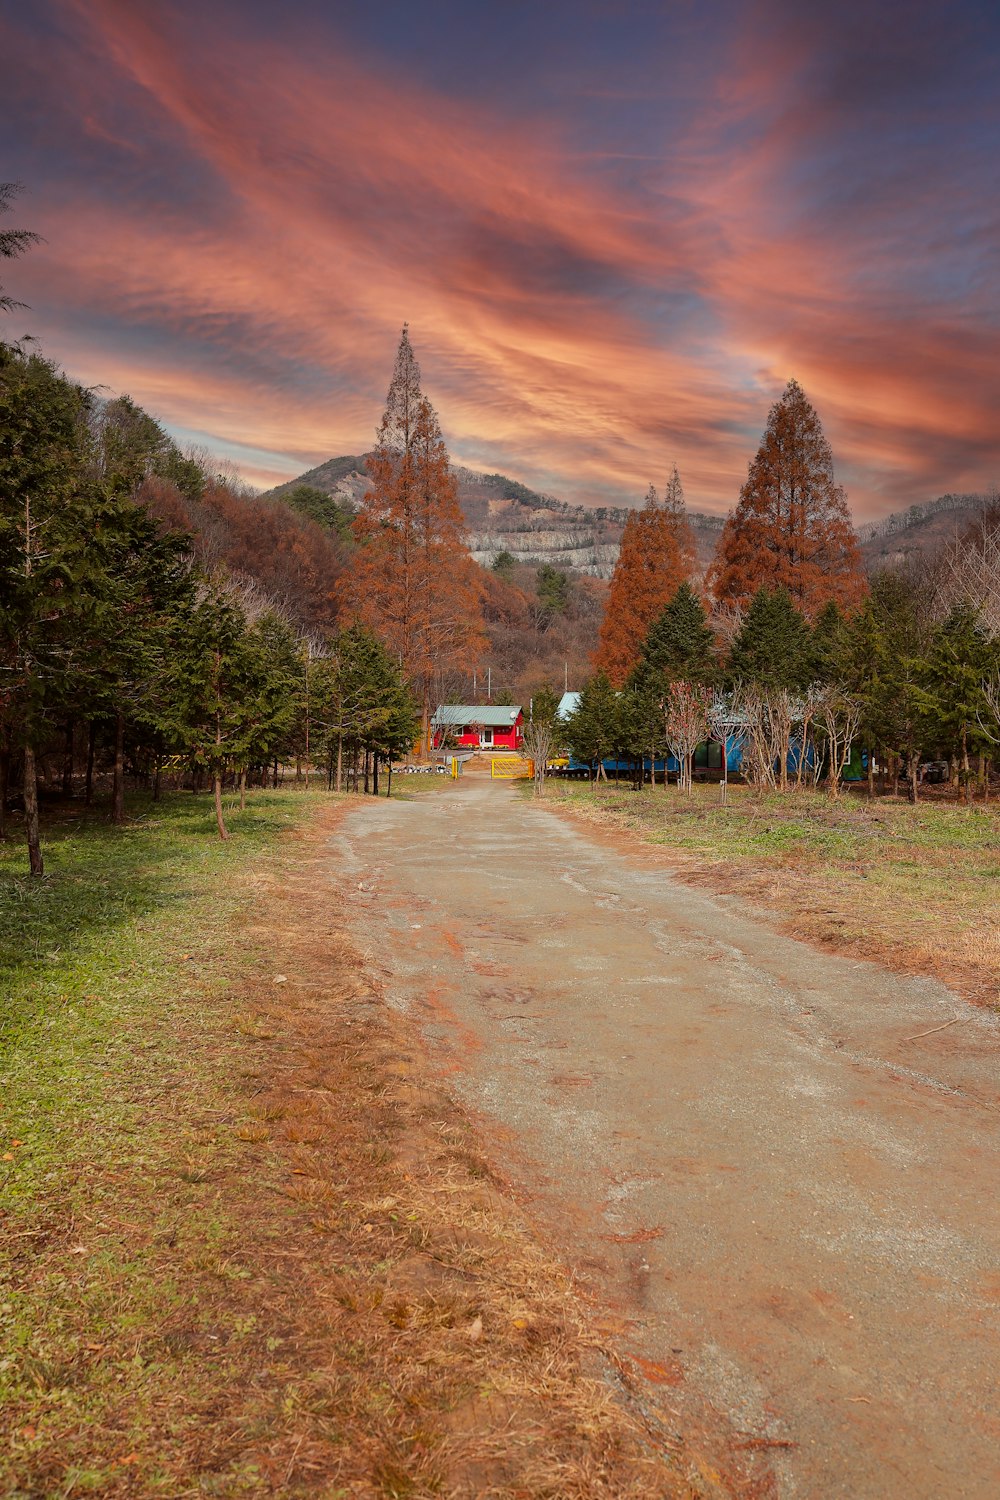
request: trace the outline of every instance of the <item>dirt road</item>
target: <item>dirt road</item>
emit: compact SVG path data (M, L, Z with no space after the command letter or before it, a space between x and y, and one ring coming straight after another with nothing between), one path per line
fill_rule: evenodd
M416 1015L456 1091L484 1118L502 1166L530 1197L531 1211L595 1296L595 1320L618 1314L621 1349L666 1432L700 1432L714 1465L745 1493L846 1500L993 1500L1000 1492L999 1340L1000 1264L996 1018L970 1009L933 983L900 979L872 965L829 956L779 935L730 898L712 898L672 880L660 854L624 847L522 798L510 786L472 780L410 801L361 800L346 818L336 852L364 938L393 1004ZM960 1013L960 1023L917 1038Z

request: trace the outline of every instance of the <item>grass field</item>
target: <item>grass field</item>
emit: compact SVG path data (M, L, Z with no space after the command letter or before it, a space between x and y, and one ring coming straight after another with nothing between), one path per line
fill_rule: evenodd
M823 793L758 794L742 786L730 787L727 806L721 805L717 786L695 785L691 797L657 787L637 793L617 787L551 783L549 793L581 815L663 849L665 861L689 881L741 896L780 915L783 927L801 937L880 960L901 971L934 975L979 1004L1000 1004L1000 811L979 805L970 809L942 799L913 805L892 798L868 799L849 791L834 801Z
M74 812L52 815L45 830L47 877L31 881L20 845L0 846L0 1496L21 1500L78 1496L344 1496L655 1497L722 1494L721 1483L693 1454L649 1443L644 1424L621 1403L635 1372L604 1355L598 1318L587 1319L569 1280L526 1233L519 1212L480 1154L471 1125L431 1080L402 1022L389 1016L349 934L350 887L333 886L329 844L344 799L291 791L254 793L226 845L214 838L209 800L182 794L139 808L124 830Z
M223 1123L242 1111L240 1098L261 1065L261 1048L220 1002L231 973L230 932L247 894L236 878L310 808L306 798L259 793L246 814L236 816L230 845L214 839L208 800L181 795L139 812L125 830L112 829L98 817L64 816L46 829L47 877L39 882L23 874L24 851L13 843L0 848L0 1017L2 1248L0 1410L12 1421L0 1467L6 1494L102 1494L143 1484L170 1492L170 1465L156 1459L168 1429L185 1451L185 1427L198 1424L216 1381L232 1378L234 1362L221 1351L212 1372L193 1372L181 1343L219 1342L219 1317L239 1337L228 1292L242 1273L225 1260L236 1230L217 1185L240 1166L242 1143Z

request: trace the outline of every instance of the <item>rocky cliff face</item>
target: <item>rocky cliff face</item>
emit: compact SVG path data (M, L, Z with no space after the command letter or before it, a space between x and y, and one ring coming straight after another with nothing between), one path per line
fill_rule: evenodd
M629 512L625 507L588 508L569 504L549 495L533 491L504 475L483 473L456 465L459 498L468 528L470 549L475 560L488 567L499 553L508 552L519 562L551 565L608 580L615 567L623 528ZM362 454L332 459L268 493L275 499L302 483L321 490L353 509L358 509L368 483ZM724 519L692 512L690 518L696 541L700 569L708 567Z
M499 553L508 552L519 562L553 565L608 580L613 570L628 509L621 507L590 508L568 504L550 495L534 491L502 474L486 474L456 465L459 497L469 531L470 550L477 561L488 567ZM858 528L863 559L869 571L900 561L915 553L933 553L959 534L988 503L990 497L979 495L946 495ZM332 459L268 493L277 499L300 483L316 487L353 509L358 509L368 483L362 454ZM725 518L698 512L689 512L700 573L710 565Z

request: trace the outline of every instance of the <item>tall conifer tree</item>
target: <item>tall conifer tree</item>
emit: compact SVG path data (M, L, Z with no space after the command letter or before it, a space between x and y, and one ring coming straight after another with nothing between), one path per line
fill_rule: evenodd
M653 672L666 681L684 681L694 684L710 682L717 671L713 633L707 621L704 605L686 579L679 587L652 625L643 646L637 672Z
M808 625L785 589L770 590L762 588L754 595L740 630L733 643L729 664L731 677L765 689L803 690L807 684L813 669L812 637Z
M664 502L660 501L654 486L650 486L643 509L631 512L624 528L618 560L614 570L594 664L597 669L605 672L614 686L621 688L637 661L649 629L693 566L693 543L685 512L681 483L675 467L668 484Z
M421 391L419 368L404 325L375 449L367 462L371 483L353 527L360 546L355 573L354 611L358 619L375 632L400 662L415 690L421 709L422 742L427 747L435 677L444 663L460 670L471 666L483 645L480 584L464 538L464 522L457 496L457 488L434 409Z
M845 609L858 603L864 591L857 544L843 489L835 483L832 454L817 414L794 379L771 409L766 430L735 509L727 520L708 580L719 603L746 604L760 587L786 589L797 607L811 620L831 598Z

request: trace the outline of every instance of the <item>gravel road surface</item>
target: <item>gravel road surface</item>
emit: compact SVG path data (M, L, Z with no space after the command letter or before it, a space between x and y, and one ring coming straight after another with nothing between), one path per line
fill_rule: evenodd
M524 1194L531 1214L580 1278L664 1435L686 1434L732 1491L824 1500L995 1500L1000 1494L1000 1224L998 1220L997 1017L970 1008L933 982L898 978L874 965L828 955L783 936L733 898L708 896L671 878L664 853L626 845L522 797L513 786L474 778L411 800L360 799L347 815L335 852L359 934L383 974L389 1001L417 1018L439 1067L484 1124L496 1160ZM959 1014L960 1023L917 1038Z

